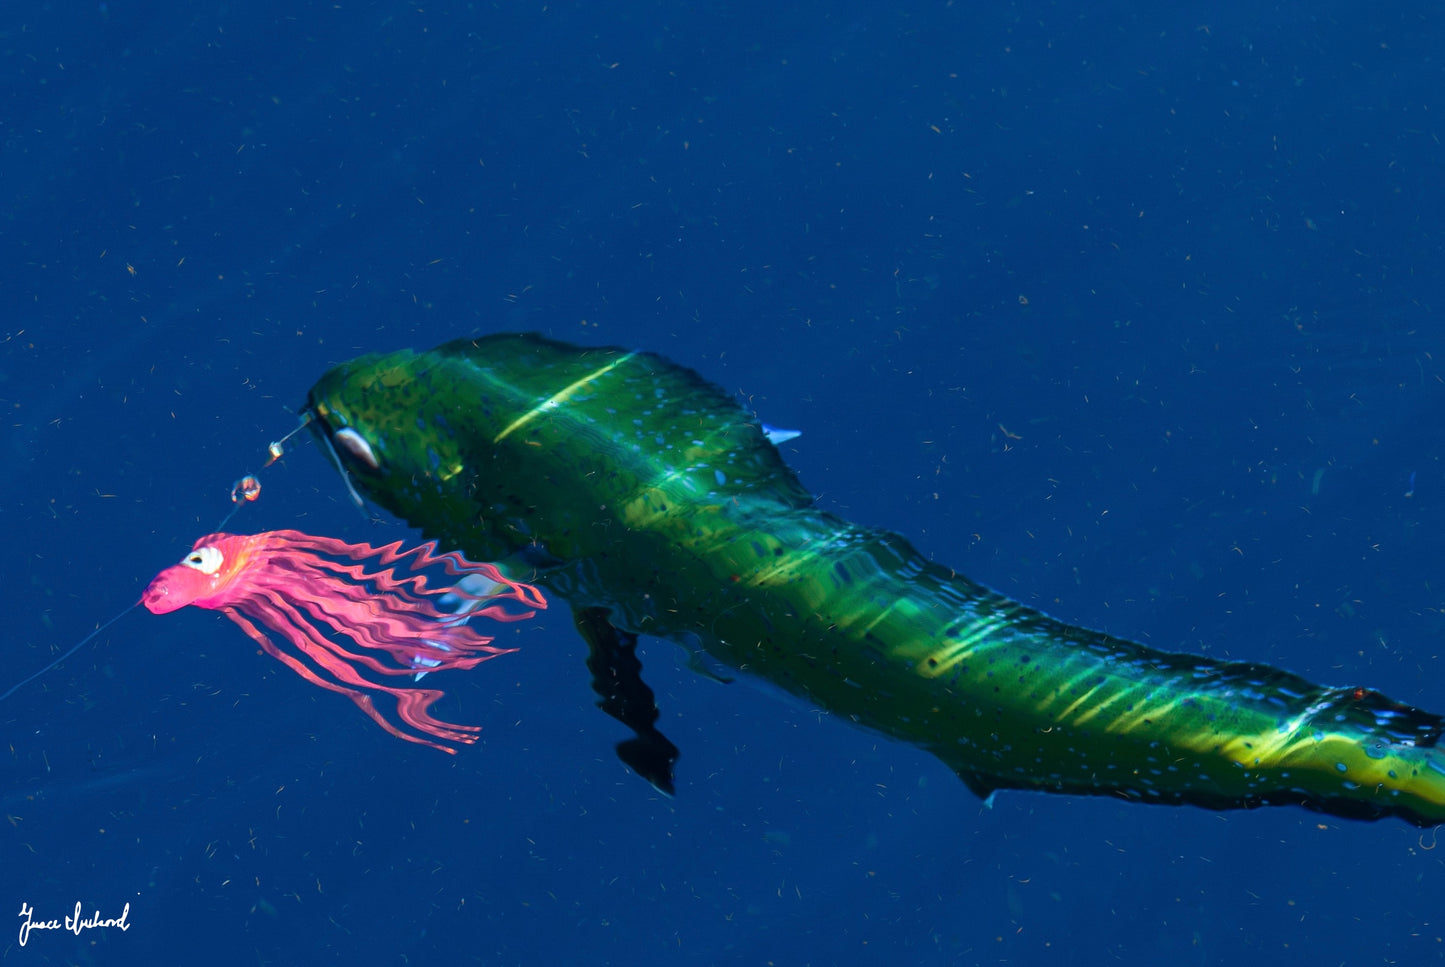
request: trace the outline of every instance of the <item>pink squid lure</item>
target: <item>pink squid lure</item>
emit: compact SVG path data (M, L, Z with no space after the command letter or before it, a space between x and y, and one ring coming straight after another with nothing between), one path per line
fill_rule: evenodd
M547 605L537 588L507 579L493 564L469 562L456 551L439 555L434 541L404 551L400 541L378 548L284 529L248 536L219 533L201 537L181 562L160 572L144 591L141 601L153 614L166 614L188 605L223 612L271 655L313 684L345 695L392 735L450 753L457 751L450 743L475 743L480 727L449 724L433 717L428 709L444 692L414 684L429 672L470 668L516 648L500 648L467 624L476 617L511 623L532 617ZM399 723L385 716L372 699L379 694L393 699ZM456 581L445 587L428 587L426 571L437 570ZM408 685L385 684L386 679L413 679ZM401 722L421 735L402 730Z

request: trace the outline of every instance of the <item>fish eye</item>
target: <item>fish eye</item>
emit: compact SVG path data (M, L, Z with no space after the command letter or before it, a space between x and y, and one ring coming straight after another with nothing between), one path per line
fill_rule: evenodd
M345 452L355 460L371 470L380 470L380 462L370 444L358 431L350 427L345 427L336 431L332 438L339 449Z
M224 555L219 549L213 546L206 546L192 550L180 563L185 566L196 570L207 575L213 575L219 570L224 561Z

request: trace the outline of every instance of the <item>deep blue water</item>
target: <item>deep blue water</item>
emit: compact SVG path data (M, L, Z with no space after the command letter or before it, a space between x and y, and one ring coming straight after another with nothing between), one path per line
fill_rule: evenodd
M117 1L9 8L0 21L0 399L3 689L127 605L225 512L231 481L259 464L320 372L351 355L512 329L663 352L741 395L771 423L805 430L786 457L829 510L903 533L935 558L1059 617L1167 648L1280 664L1322 681L1370 684L1401 700L1442 711L1445 342L1440 327L1444 27L1437 3L1168 4L776 3L136 4ZM937 761L741 681L724 687L693 674L669 644L645 641L643 659L681 757L677 798L665 800L613 758L621 728L594 708L580 641L560 606L530 628L525 650L451 681L442 717L484 725L483 743L453 758L390 738L341 697L306 685L213 612L132 613L64 665L0 703L0 913L131 906L131 930L0 938L0 959L17 964L1418 964L1445 959L1442 849L1403 822L1353 823L1291 809L1225 813L1005 792L988 811ZM376 544L410 535L358 516L326 461L309 445L294 448L237 529L291 527Z

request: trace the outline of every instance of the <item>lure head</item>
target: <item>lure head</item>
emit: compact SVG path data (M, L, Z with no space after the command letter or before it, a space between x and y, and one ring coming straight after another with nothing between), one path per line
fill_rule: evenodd
M212 534L199 539L188 554L177 564L163 570L149 583L140 600L153 614L166 614L192 604L205 608L224 607L228 602L227 593L237 575L243 571L250 557L247 538L228 534Z

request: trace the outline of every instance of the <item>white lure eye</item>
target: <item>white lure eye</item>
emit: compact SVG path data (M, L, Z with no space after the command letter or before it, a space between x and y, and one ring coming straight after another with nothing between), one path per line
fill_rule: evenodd
M365 438L353 428L346 427L336 431L333 435L334 442L354 458L373 470L380 470L380 463L371 446Z
M213 546L204 546L191 551L180 563L207 575L214 575L220 568L224 562L224 555L219 549Z

